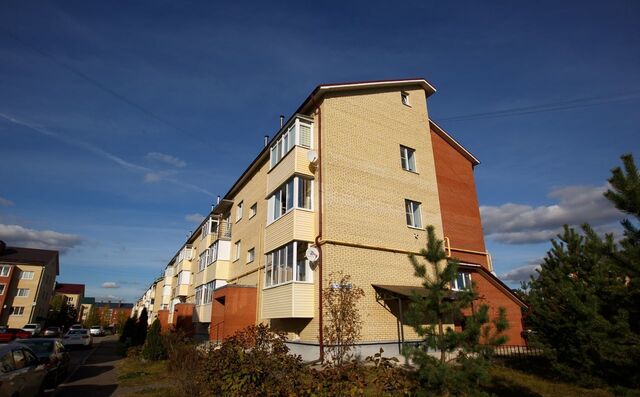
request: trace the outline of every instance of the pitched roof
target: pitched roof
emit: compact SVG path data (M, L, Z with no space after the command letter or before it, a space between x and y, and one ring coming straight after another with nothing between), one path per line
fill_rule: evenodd
M473 166L480 164L480 161L457 141L443 129L431 119L429 119L430 126L432 130L440 136L455 149L471 162Z
M85 285L83 284L58 283L56 283L56 284L55 291L56 293L67 294L71 294L84 295L85 291Z
M58 259L59 254L58 251L29 248L5 246L3 250L0 251L0 262L6 263L25 264L38 264L45 266L53 260L56 262L56 274L59 274Z

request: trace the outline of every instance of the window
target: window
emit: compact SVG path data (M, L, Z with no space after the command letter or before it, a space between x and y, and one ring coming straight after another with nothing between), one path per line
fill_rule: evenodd
M24 307L20 307L12 306L10 310L10 315L13 315L20 316L24 314Z
M10 266L0 266L0 276L5 277L9 275L10 270Z
M308 148L311 148L312 127L311 125L297 118L280 136L277 141L273 142L270 151L270 168L272 168L291 150L297 145Z
M458 272L457 276L456 277L452 283L452 289L455 290L459 290L468 289L472 287L471 277L470 273L466 272Z
M20 279L32 280L34 277L34 272L32 271L23 271L22 270Z
M0 295L3 295L5 290L6 286L5 284L0 284Z
M199 259L199 271L203 271L210 262L209 261L210 249L206 249L200 254Z
M217 260L218 252L218 241L215 241L208 249L209 253L207 266L211 264Z
M29 294L29 289L25 288L18 288L17 291L16 296L19 297L27 297Z
M411 106L410 104L409 97L409 93L405 92L401 92L401 98L402 104L407 106Z
M240 240L236 242L235 243L234 258L234 262L235 261L240 259L241 247L241 242Z
M406 217L406 221L408 226L418 228L422 228L421 216L420 209L421 203L405 199Z
M243 213L243 201L242 201L238 203L236 209L236 222L237 222L242 219Z
M190 271L180 271L178 275L178 284L181 285L186 285L190 284L190 275L191 277Z
M312 209L312 202L313 180L297 176L292 178L282 185L269 197L268 202L269 209L268 212L268 222L273 222L292 209L297 208Z
M268 287L292 281L310 282L312 274L309 263L305 256L306 251L308 247L309 242L294 241L266 255L265 287Z
M400 147L401 161L402 168L407 171L416 172L415 155L415 150L401 145Z
M248 250L247 255L247 263L253 262L255 259L255 248L252 248Z
M257 203L254 203L250 208L250 214L249 218L251 219L253 217L257 214Z

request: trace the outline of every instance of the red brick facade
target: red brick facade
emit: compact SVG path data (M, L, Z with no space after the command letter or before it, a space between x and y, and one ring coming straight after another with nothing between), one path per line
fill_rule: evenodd
M222 340L247 327L247 326L256 324L257 291L255 287L228 285L215 291L213 300L210 333L210 340Z

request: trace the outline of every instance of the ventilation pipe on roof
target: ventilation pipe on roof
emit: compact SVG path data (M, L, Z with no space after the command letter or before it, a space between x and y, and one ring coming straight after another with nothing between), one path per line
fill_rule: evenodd
M220 203L220 195L218 195L217 198L216 205Z
M269 135L264 135L264 147L266 147L268 145Z
M284 124L284 115L280 115L280 126L281 128Z

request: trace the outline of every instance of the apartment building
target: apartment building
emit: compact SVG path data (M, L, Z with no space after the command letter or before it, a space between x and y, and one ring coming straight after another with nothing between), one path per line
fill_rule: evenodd
M56 277L59 273L59 256L57 251L45 250L8 246L0 240L0 304L0 324L15 328L20 328L28 323L43 323L47 315L50 301L53 296Z
M80 309L79 313L80 321L83 325L84 324L90 312L95 305L95 298L93 297L83 297L80 302Z
M522 344L521 308L525 305L492 272L491 258L484 244L473 171L480 161L429 118L427 100L436 90L424 79L415 79L322 85L315 89L266 145L171 260L165 270L163 294L164 326L192 326L196 334L208 331L210 339L220 340L251 324L266 323L287 333L293 351L310 360L321 355L322 288L328 286L331 273L341 271L352 276L352 281L366 291L359 308L364 320L361 350L364 355L382 347L390 354L398 353L402 343L419 339L410 326L402 318L412 292L422 288L406 255L419 252L426 244L426 225L432 225L440 239L444 239L448 255L461 260L460 272L451 289L466 288L475 282L482 302L489 304L494 317L499 307L506 307L511 327L508 334L510 344Z
M65 303L70 306L74 307L78 316L77 319L80 320L83 316L83 307L81 303L84 297L85 291L85 284L56 283L54 291L54 295L58 295L63 297Z

